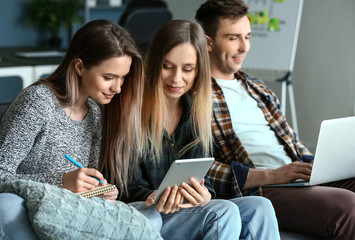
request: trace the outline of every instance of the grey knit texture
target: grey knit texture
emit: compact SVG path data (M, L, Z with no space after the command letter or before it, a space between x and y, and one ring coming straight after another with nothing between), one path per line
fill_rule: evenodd
M63 154L67 154L81 163L84 167L97 168L99 156L101 139L101 121L100 110L95 101L89 98L87 102L89 107L89 110L83 121L78 122L73 120L66 114L59 101L46 85L38 85L26 88L19 94L2 118L0 128L0 182L6 182L19 179L23 179L52 184L58 186L62 186L62 175L67 172L72 171L78 168L65 158Z
M19 180L14 182L0 183L0 193L4 192L16 194L24 199L28 211L29 219L39 239L44 240L97 240L101 239L106 240L162 240L161 236L144 216L133 207L119 201L112 203L99 197L85 198L73 193L68 190L51 185L31 181Z

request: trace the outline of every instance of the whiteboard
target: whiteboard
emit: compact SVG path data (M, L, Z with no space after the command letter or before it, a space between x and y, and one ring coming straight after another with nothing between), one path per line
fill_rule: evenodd
M294 64L302 9L303 4L303 0L244 0L249 7L249 13L248 17L251 22L252 36L250 40L251 48L243 64L243 70L247 72L254 70L263 70L259 72L269 71L278 72L292 72Z

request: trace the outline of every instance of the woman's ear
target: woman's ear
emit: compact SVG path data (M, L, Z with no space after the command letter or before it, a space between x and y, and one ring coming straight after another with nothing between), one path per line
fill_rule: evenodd
M213 42L211 38L212 37L210 37L207 35L205 35L206 37L208 49L208 52L212 52L212 48Z
M74 68L76 72L79 76L82 76L82 73L84 69L84 66L82 60L79 58L75 58L73 62L74 62Z

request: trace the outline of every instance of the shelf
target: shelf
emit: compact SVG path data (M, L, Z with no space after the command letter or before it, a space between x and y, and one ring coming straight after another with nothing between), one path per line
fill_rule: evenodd
M119 6L109 6L103 5L101 6L89 7L89 10L92 11L103 11L118 10L123 9L127 6L123 5Z

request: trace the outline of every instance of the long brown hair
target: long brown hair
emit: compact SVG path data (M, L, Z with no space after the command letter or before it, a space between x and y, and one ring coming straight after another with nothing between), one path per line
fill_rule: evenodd
M127 183L128 179L135 175L135 170L138 164L137 160L141 151L141 146L142 138L141 131L137 130L141 127L141 109L144 84L143 73L143 62L134 42L128 32L117 24L107 20L96 20L86 24L76 32L61 63L52 75L45 79L41 80L35 84L43 83L47 85L59 99L64 106L73 105L79 98L79 88L81 80L74 68L74 60L80 57L86 69L99 65L103 61L112 57L131 56L132 60L130 71L125 78L125 81L121 88L121 93L114 96L110 103L101 106L103 131L100 159L98 168L111 183L115 183L120 190L120 194L127 193Z
M198 143L202 143L204 154L208 155L212 145L211 128L212 107L210 67L206 39L202 27L197 23L181 20L172 20L161 27L155 35L146 55L144 68L145 72L145 81L144 98L142 116L142 131L145 138L144 145L147 150L154 155L155 161L159 161L162 150L162 144L164 124L169 116L167 110L167 101L164 93L160 76L165 55L176 46L185 43L191 43L196 50L197 58L198 72L193 85L189 92L194 95L191 113L195 140L183 148L180 152L181 155L190 148Z

